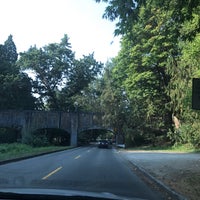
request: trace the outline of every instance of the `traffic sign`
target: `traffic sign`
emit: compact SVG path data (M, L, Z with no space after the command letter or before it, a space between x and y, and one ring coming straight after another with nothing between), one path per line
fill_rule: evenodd
M192 109L200 110L200 78L193 78L192 83Z

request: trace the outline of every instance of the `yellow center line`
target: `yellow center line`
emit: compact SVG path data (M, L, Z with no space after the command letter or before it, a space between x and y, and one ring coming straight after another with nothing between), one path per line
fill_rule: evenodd
M75 159L77 159L81 157L81 155L79 155L74 158Z
M51 172L47 175L42 178L42 180L45 180L46 179L57 172L62 169L62 167L58 167L58 168Z

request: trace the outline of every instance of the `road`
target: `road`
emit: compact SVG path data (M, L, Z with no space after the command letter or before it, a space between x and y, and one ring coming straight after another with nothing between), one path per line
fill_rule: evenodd
M151 200L164 199L160 193L156 191L154 191L147 185L136 175L134 173L123 158L119 154L117 150L113 149L100 149L94 146L90 147L83 147L64 151L46 155L11 163L0 166L0 187L26 187L31 188L35 187L46 188L66 189L83 191L102 192L107 192L122 196L142 198Z

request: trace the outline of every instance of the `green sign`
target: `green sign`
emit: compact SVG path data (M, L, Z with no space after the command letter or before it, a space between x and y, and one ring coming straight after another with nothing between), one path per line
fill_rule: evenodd
M200 78L193 78L192 83L192 109L195 109L200 110Z

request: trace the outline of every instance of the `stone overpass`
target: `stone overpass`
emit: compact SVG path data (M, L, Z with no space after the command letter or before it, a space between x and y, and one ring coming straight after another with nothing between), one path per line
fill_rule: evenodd
M22 136L22 140L25 138L34 131L38 129L47 128L57 128L62 129L68 132L71 136L71 142L70 140L71 145L76 146L77 144L77 136L78 132L89 129L103 128L102 124L102 114L98 113L84 113L80 112L72 113L67 112L49 111L24 111L9 110L5 111L0 111L0 127L14 128L20 131L21 131Z

